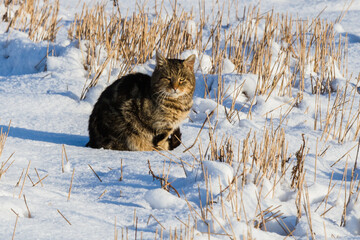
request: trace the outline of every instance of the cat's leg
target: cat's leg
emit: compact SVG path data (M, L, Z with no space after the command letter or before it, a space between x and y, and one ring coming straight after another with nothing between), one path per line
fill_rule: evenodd
M163 150L169 150L169 143L168 139L171 134L172 134L173 130L173 126L168 122L160 121L158 121L153 124L153 128L156 129L155 134L152 141L153 145L156 149Z
M159 134L154 136L152 142L153 142L153 146L156 147L158 146L160 142L164 141L167 137L169 135L166 133L162 133L164 134Z
M170 150L168 139L168 136L167 138L161 141L157 144L156 149L163 150Z
M153 141L153 145L156 149L163 150L168 150L170 149L168 139L169 134L167 133L164 133L154 136L152 143Z
M172 150L179 146L181 143L181 135L182 135L179 126L178 128L174 130L174 131L170 136L168 139L169 145L169 150Z

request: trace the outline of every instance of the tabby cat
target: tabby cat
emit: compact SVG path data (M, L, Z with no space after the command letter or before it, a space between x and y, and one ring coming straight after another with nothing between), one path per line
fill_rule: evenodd
M165 150L171 150L179 145L181 136L179 125L187 116L192 106L195 83L194 69L195 55L192 55L185 60L175 59L166 59L160 53L156 53L156 66L152 76L147 75L140 73L129 74L119 79L105 89L94 106L92 113L89 119L89 135L90 139L87 146L95 148L102 148L120 150L143 151L150 151L154 149Z

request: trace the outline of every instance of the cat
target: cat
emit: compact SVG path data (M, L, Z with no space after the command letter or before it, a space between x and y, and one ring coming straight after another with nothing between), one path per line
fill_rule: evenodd
M90 116L88 130L90 139L87 146L94 148L101 148L117 150L140 151L151 151L155 149L162 150L172 150L180 144L181 133L179 126L182 121L186 118L193 104L193 96L195 88L195 80L194 69L195 55L191 55L186 60L164 58L158 51L156 54L156 65L152 76L140 73L135 73L127 75L117 80L104 90L97 101Z

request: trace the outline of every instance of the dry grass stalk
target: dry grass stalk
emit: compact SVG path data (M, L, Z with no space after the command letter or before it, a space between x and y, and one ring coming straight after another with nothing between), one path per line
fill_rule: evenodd
M23 196L24 200L28 213L28 218L31 218L31 214L26 200L25 193Z
M341 222L340 226L345 227L346 223L347 205L349 203L351 195L351 189L350 192L349 197L349 201L346 201L347 191L347 185L346 187L347 181L347 173L348 161L346 161L346 163L343 175L344 189L344 201L343 212L341 218ZM339 194L340 196L340 192L339 190Z
M15 161L15 159L11 162L8 164L9 161L13 155L15 153L12 153L6 161L1 163L0 170L0 180L1 178L7 171L10 167ZM1 152L0 155L1 157ZM7 163L8 165L6 166Z
M334 171L332 171L332 174L329 182L328 189L327 193L323 199L320 203L318 207L315 209L315 213L317 211L322 204L323 203L325 202L324 210L325 210L323 214L327 212L327 211L331 209L326 210L327 206L327 202L330 194L336 185L336 182L332 187L331 185L334 174Z
M136 220L134 224L135 226L135 235L134 239L137 239L137 235L138 223L138 217L136 217ZM136 211L135 212L136 214ZM134 217L135 219L135 216Z
M161 187L163 189L169 192L170 192L170 189L174 191L180 199L180 195L178 191L172 186L170 182L168 182L168 178L166 175L165 177L163 172L163 176L164 177L156 176L154 173L151 168L150 162L148 159L149 174L151 174L153 178L153 180L155 179L160 181Z
M314 183L316 183L317 169L317 165L318 151L318 137L316 141L315 154L315 162L314 177Z
M75 170L75 168L73 168L73 170L71 180L69 189L68 193L67 202L68 200L69 202L71 193L73 181Z
M347 180L347 166L346 164L344 171L345 184L344 191L344 200L343 213L341 218L341 222L340 226L341 226L345 227L346 225L347 208L352 199L352 198L357 191L357 195L355 201L356 203L359 193L359 187L360 181L358 182L358 186L356 191L355 188L355 187L358 175L355 176L355 170L357 170L353 168L351 174L351 178L349 187L348 191L346 186ZM348 194L346 193L349 192Z
M356 204L359 198L360 194L360 181L359 179L356 191L356 194L357 192L356 197L354 203Z
M166 230L166 228L152 215L154 214L150 214L148 219L147 224L148 226L151 217L160 225L162 229ZM176 217L177 219L181 221L181 220Z
M7 138L10 130L10 126L11 122L10 120L7 130L8 128L7 132L3 132L3 128L0 129L0 157L1 157L5 144ZM5 162L1 162L0 169L0 179L7 171L13 163L14 163L15 159L11 162L9 163L10 160L14 153L13 152Z
M34 187L39 183L43 184L42 183L42 182L47 176L48 178L48 173L47 175L40 179L39 180L39 181L34 184L33 187Z
M62 155L61 160L61 168L63 174L64 172L64 163L63 150L64 150L62 147L62 153L61 157Z
M329 166L332 167L336 165L336 164L342 160L345 156L349 156L349 153L358 145L355 145L351 148L337 160L331 165Z
M198 216L207 226L208 224L201 214L199 214L196 210L190 203L187 199L186 195L185 194L183 190L183 195L184 199L186 202L189 208L190 212L190 214L195 223L196 223L197 219L196 216ZM194 213L196 214L193 214ZM196 224L195 225L196 227Z
M64 154L66 162L69 162L66 151L65 146L66 145L62 144L62 153Z
M15 186L16 187L18 187L21 181L23 174L25 170L26 169L23 169L18 181L17 182Z
M297 210L297 218L300 219L302 215L302 198L303 186L305 178L306 171L304 169L304 165L305 157L307 153L305 150L306 148L306 142L303 133L302 138L303 142L299 149L296 153L295 155L297 160L295 165L293 167L291 174L291 188L295 188L297 191L295 203Z
M6 140L8 136L10 130L10 126L11 122L10 120L8 127L8 131L7 132L3 132L3 128L0 129L0 157L2 153L5 145ZM5 163L3 164L2 163L2 167L3 169L3 165L4 165L7 163Z
M313 228L311 214L310 203L308 189L305 183L305 191L304 195L305 200L304 207L305 213L307 218L310 231L312 239L315 239L315 231L314 233Z
M67 163L69 162L66 151L65 146L66 145L62 144L62 150L61 157L62 157L61 159L62 173L64 173L64 156Z
M223 224L220 223L220 222L209 208L208 209L208 210L211 214L212 215L212 219L214 219L224 232L226 234L221 234L229 237L235 238L235 236L230 235L226 230L223 225Z
M36 168L34 168L40 183L41 183L42 188L44 186L42 182L39 174ZM35 185L35 184L34 183L34 185Z
M357 150L356 157L353 169L354 173L357 169L357 163L359 154L360 144L360 136L358 140L358 145Z
M119 181L122 181L123 179L123 159L121 159L121 175L119 179Z
M115 215L114 228L114 240L118 240L118 233L117 224L116 217Z
M194 164L192 165L190 165L190 164L179 157L172 153L170 152L172 151L166 151L167 153L180 161L180 164L173 159L169 157L164 154L160 153L162 152L155 149L155 151L159 153L160 155L164 156L170 160L170 161L175 163L179 165L181 165L182 168L186 177L188 176L186 175L188 175L184 164L188 165L189 167L194 168ZM185 148L187 147L182 143L182 141L180 139L175 136L181 143ZM193 154L194 160L195 162L196 158Z
M102 182L101 178L99 176L95 171L89 163L88 165L92 171L99 180L101 182Z
M295 154L297 161L292 170L291 177L291 187L294 188L298 189L298 190L302 188L300 182L301 184L301 180L304 173L304 163L306 154L307 154L305 150L306 148L306 143L305 139L304 134L302 134L302 138L303 142L299 150Z
M100 195L98 199L100 199L104 196L107 191L106 188L101 195Z
M204 121L197 135L197 136L194 141L192 145L184 150L183 153L187 152L188 151L193 147L194 147L196 143L199 138L200 134L202 131L206 123L209 122L215 111L215 109L214 109L209 113L211 114L207 114L207 118Z
M14 240L15 236L15 233L16 229L19 216L18 212L17 214L11 207L11 211L16 215L16 219L13 232L12 239L13 240Z
M31 178L29 174L27 176L32 184L33 186L34 184L34 183Z
M61 213L59 209L57 209L57 212L65 219L63 220L67 220L65 221L70 225L72 225L68 219Z
M280 210L276 210L280 207L280 205L276 207L271 206L264 210L260 211L260 212L256 217L260 219L259 221L255 221L255 227L258 228L262 229L266 231L266 223L271 221L274 220L278 221L278 217L279 219L283 214ZM284 228L282 229L286 232L287 232ZM283 227L281 224L279 225L282 227Z
M19 197L18 197L20 200L22 193L23 189L25 184L26 178L27 177L31 162L30 160L26 171L25 174L21 189L20 194L19 192Z
M184 168L184 163L190 167L194 167L195 166L191 165L179 157L172 153L170 152L172 151L160 151L155 148L153 148L153 152L154 151L170 160L170 163L175 163L183 167L185 174L185 175L187 174L185 169ZM164 152L165 152L175 158L179 160L180 162L180 163L178 162L174 159L170 157L163 153ZM191 155L195 158L196 158L194 154L193 156L192 152Z

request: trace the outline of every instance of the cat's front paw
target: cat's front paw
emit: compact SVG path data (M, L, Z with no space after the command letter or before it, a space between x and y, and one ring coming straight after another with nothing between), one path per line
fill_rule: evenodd
M169 150L172 150L179 146L181 143L181 134L182 136L180 129L181 128L176 128L178 129L175 129L173 133L172 133L168 139L169 145Z
M158 148L159 144L161 144L161 142L163 142L168 138L168 134L164 133L160 134L154 136L152 141L155 148Z

